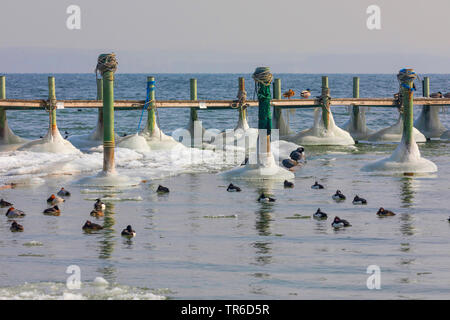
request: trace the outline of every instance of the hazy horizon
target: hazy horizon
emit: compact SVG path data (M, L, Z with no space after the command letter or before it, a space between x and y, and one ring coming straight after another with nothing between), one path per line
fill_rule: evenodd
M426 3L418 0L349 0L333 1L319 0L315 2L283 0L277 2L265 0L230 1L198 0L139 1L135 0L112 4L104 0L90 1L44 0L37 2L3 0L0 6L0 27L4 31L0 43L0 73L93 73L99 53L115 52L119 62L118 73L251 73L258 66L270 66L273 73L331 74L335 73L366 74L394 74L402 67L411 67L420 73L450 74L450 45L442 39L443 30L450 30L450 21L446 16L450 9L450 2L446 0L431 0ZM67 7L74 4L81 8L81 30L70 30L66 27ZM381 8L381 30L370 30L366 27L367 7L374 4Z

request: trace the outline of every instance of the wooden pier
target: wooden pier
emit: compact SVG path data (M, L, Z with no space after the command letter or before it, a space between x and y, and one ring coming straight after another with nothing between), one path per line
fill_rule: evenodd
M205 109L236 109L236 100L155 100L154 106L157 108L196 108L200 110ZM393 98L330 98L330 106L356 106L379 107L398 107L398 100ZM48 108L49 104L48 100L14 99L0 99L0 107L9 110L44 109ZM272 106L285 109L290 108L312 108L321 106L320 99L309 99L271 100ZM65 108L102 108L104 103L100 100L56 100L56 103ZM118 110L142 109L146 100L114 100L114 108ZM439 106L450 105L450 98L432 98L416 97L414 100L414 105L431 106ZM249 107L258 107L258 101L256 100L245 100Z

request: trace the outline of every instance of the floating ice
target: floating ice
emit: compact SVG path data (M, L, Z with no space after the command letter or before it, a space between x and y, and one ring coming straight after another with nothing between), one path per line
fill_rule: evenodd
M110 173L102 171L97 174L98 175L83 178L74 183L83 186L95 186L110 187L117 186L121 187L134 186L139 184L141 180L140 178L132 177L128 177L124 175L120 175L117 173Z
M402 140L403 124L403 118L400 114L398 121L393 125L387 128L385 128L379 131L374 133L367 138L368 141L379 142L399 142ZM415 142L426 142L426 138L420 131L413 127L413 134Z
M102 277L96 277L93 282L93 285L96 286L108 286L109 284L109 282Z
M148 289L115 284L111 286L103 277L98 277L93 281L83 281L81 289L74 291L67 289L66 283L56 282L49 282L27 283L13 287L0 287L0 300L162 300L167 298L165 296L153 293Z
M290 157L291 152L295 150L301 146L294 143L282 140L276 140L278 141L273 141L271 144L271 149L273 153L275 159L278 159L278 161L281 161L285 159L289 159Z
M45 152L65 154L81 154L81 152L76 148L67 140L62 137L58 129L54 130L49 128L48 132L43 138L32 141L25 144L21 146L18 150L21 151L26 150L36 152Z
M245 165L237 167L228 171L219 174L225 178L236 179L259 180L287 180L292 179L296 176L293 173L277 165L272 153L260 153L258 161L252 161L252 159L249 159L249 163Z
M141 152L148 152L151 150L147 141L144 137L137 134L132 135L128 136L121 138L117 145L119 147L130 149Z
M143 201L143 199L141 196L131 197L117 197L105 196L100 198L101 200L106 202L111 201ZM94 198L85 198L84 200L90 201L94 201L98 199L98 197Z
M234 146L243 150L247 149L250 150L256 150L257 141L258 135L258 129L253 128L249 128L245 130L242 128L237 128L233 130L227 130L224 132L222 132L214 137L212 144L216 149L222 149L227 146Z
M43 243L38 241L33 240L28 242L27 242L22 245L25 246L30 247L39 246L43 246Z
M426 138L439 138L447 130L440 121L439 116L439 112L440 106L423 106L422 110L419 116L414 123L414 127L418 129Z
M308 129L302 131L297 134L282 138L300 145L352 145L355 143L353 139L349 133L336 126L331 111L329 114L329 127L327 130L324 126L321 116L322 112L322 108L315 108L314 113L314 124L312 128Z
M139 134L144 137L147 142L148 146L153 150L164 150L171 149L181 144L174 139L174 138L163 133L155 122L153 130L151 134L147 124L143 131Z
M104 194L111 193L115 194L116 193L120 193L124 192L122 190L114 189L81 189L80 192L82 194L92 194L99 193Z

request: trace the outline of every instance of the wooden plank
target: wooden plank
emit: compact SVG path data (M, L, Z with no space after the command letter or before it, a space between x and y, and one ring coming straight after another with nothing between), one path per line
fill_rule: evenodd
M236 102L232 100L203 100L198 101L190 100L156 100L156 108L199 108L203 105L210 109L232 108ZM392 98L331 98L331 106L349 106L356 105L361 106L384 107L396 107L396 100ZM9 109L44 109L48 101L44 100L8 99L0 99L0 106ZM319 102L318 99L292 99L288 100L272 100L272 105L284 108L309 108L318 106ZM103 102L99 100L57 100L64 103L64 108L102 108ZM450 98L428 98L418 97L413 100L415 105L437 106L450 105ZM145 101L143 100L116 100L114 104L116 109L141 109ZM246 101L250 107L257 107L259 102L252 100Z

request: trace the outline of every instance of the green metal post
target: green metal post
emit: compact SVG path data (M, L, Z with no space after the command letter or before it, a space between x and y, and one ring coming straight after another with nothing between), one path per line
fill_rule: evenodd
M198 136L196 140L195 134L195 121L198 121L198 116L197 109L195 108L190 108L190 123L192 127L190 128L191 134L191 147L193 147L196 145L196 141L198 138ZM196 101L197 99L197 79L193 78L191 79L190 80L190 100Z
M430 81L429 77L424 77L423 84L423 97L427 97L428 98L430 94Z
M270 146L270 142L272 125L272 116L270 107L272 96L271 92L270 83L257 82L259 83L255 83L257 87L258 107L258 129L259 133L258 138L258 162L259 160L261 147L266 146L266 152L269 153L271 152ZM270 73L269 68L265 67L261 67L255 69L254 78L257 74L259 76L262 72L266 73ZM261 134L261 130L266 130L266 142L259 140L262 138Z
M281 79L278 78L274 80L273 85L273 100L277 100L281 99ZM276 129L280 129L280 128L281 108L279 107L274 106L273 109L273 119L275 123L275 127Z
M193 79L190 79L190 100L192 100L196 101L197 99L197 79ZM198 119L197 109L195 108L191 108L190 111L190 117L192 122L197 121Z
M0 138L4 138L6 134L7 123L6 112L5 108L0 108ZM5 76L0 76L0 99L6 99L6 85Z
M328 77L326 76L322 76L322 116L323 122L325 129L328 129L329 125L330 118L329 116L330 110L328 104L329 88L328 81Z
M354 77L353 80L353 98L359 98L360 96L359 91L359 87L360 81L359 77ZM359 106L353 106L352 108L353 116L355 120L358 118L359 112ZM357 130L357 121L354 121L353 126L354 124L354 130Z
M48 91L49 89L48 98L51 103L50 104L50 105L52 109L48 112L50 112L50 121L51 135L53 136L55 135L57 130L56 115L56 102L55 83L55 79L53 76L49 76L48 79Z
M114 135L114 72L110 71L105 71L102 76L103 76L103 117L104 121L103 142L104 153L103 170L104 172L111 173L115 172L114 155L115 142Z
M247 110L241 107L239 109L239 119L241 122L242 123L245 121L246 117ZM239 84L239 92L244 92L245 90L245 78L241 77L240 76L238 80Z
M103 99L103 80L102 78L98 78L96 81L97 85L97 100L102 101ZM101 131L103 131L103 108L98 108L98 126Z
M413 90L408 88L412 88L413 84L413 80L408 80L401 84L407 85L408 89L403 86L401 87L403 99L403 116L404 120L403 135L404 141L407 146L411 145L413 138ZM407 69L412 70L413 69Z
M424 97L428 98L430 94L430 81L429 77L424 77L422 84L423 84L423 97ZM423 111L422 111L425 118L425 123L428 123L429 119L430 121L431 113L431 106L423 106ZM427 139L427 140L431 140L428 136Z
M156 118L155 97L155 78L152 76L148 77L147 78L147 82L149 82L150 90L150 100L148 108L148 113L147 124L148 130L150 135L152 135L156 127Z
M424 77L423 84L423 97L427 97L428 98L430 94L430 81L429 77ZM423 106L423 111L427 118L430 116L430 106Z

